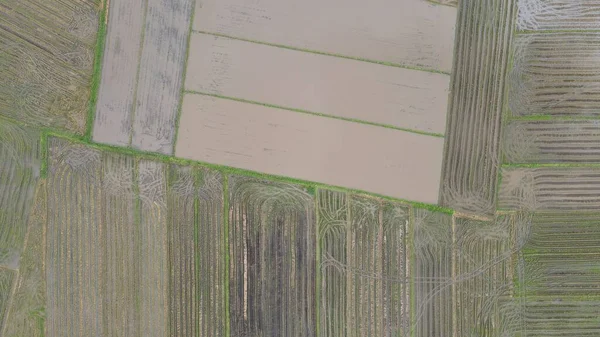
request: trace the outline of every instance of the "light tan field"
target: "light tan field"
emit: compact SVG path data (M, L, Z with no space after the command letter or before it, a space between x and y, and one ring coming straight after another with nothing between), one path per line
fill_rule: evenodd
M406 69L286 49L215 36L195 33L191 37L190 53L185 86L187 90L228 96L331 115L429 132L444 133L445 127L449 80L448 75Z
M156 0L141 1L113 0L110 7L106 44L106 54L104 58L98 104L93 133L94 141L115 145L130 146L141 150L171 154L175 132L175 123L183 80L187 44L193 7L191 0L178 0L174 1Z
M395 130L309 115L202 95L188 94L184 98L178 141L176 145L176 156L218 164L358 189L421 202L436 203L438 192L444 139Z
M351 0L331 0L327 1L313 0L294 2L275 0L206 0L196 2L196 11L193 29L253 40L354 57L450 72L452 64L456 15L456 8L431 4L422 0L375 0L371 1Z
M98 100L93 131L93 141L115 145L128 146L130 141L131 117L134 107L139 58L139 52L141 47L142 29L144 25L144 15L145 5L143 0L119 1L111 1L108 16L108 23L100 86L98 94Z

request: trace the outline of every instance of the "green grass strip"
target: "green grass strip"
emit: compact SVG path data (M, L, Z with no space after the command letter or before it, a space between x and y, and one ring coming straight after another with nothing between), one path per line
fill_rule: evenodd
M196 91L185 91L185 93L207 96L239 102L263 106L270 108L280 109L316 116L340 120L373 126L413 133L423 135L442 138L445 136L439 133L435 133L417 130L399 127L387 124L378 123L361 120L359 119L342 117L299 109L287 107L271 104L238 98Z
M99 14L99 21L95 52L92 78L91 83L91 90L88 111L86 118L86 128L84 137L88 141L92 139L92 135L99 89L101 80L102 64L104 53L104 49L106 37L106 24L107 12L106 1Z
M457 5L453 5L448 3L442 3L431 0L425 0L432 5L437 6L442 6L454 8L456 9L457 7Z
M58 131L44 129L45 137L51 136L65 139L77 143L84 144L90 147L103 151L108 151L135 156L146 159L181 165L186 165L203 167L215 170L223 173L251 177L300 185L310 191L319 188L328 189L333 191L348 192L355 194L359 194L368 195L393 202L402 203L415 207L441 213L453 214L454 210L436 205L392 197L366 191L304 180L295 178L263 173L250 170L186 159L171 156L160 153L143 151L135 149L103 144L89 142L83 137Z
M40 178L43 179L47 177L48 163L48 146L47 137L45 133L42 133L40 139L40 158L41 162L40 163Z
M257 44L274 47L291 50L309 53L340 58L376 64L405 69L421 71L446 75L450 75L450 72L447 72L438 70L415 66L404 65L391 62L379 61L363 58L319 51L310 49L300 48L284 45L237 37L229 35L198 30L193 30L193 33L208 35L225 38Z
M224 232L225 266L224 271L225 275L224 280L225 314L225 336L227 337L231 336L229 299L230 295L230 286L229 281L230 277L229 273L230 263L229 240L229 184L227 175L223 175L223 213Z

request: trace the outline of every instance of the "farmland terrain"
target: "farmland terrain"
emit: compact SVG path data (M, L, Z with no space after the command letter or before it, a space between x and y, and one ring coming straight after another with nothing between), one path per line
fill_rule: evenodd
M0 336L402 336L407 337L520 336L599 336L599 303L600 177L598 113L598 6L591 0L401 0L301 2L222 0L120 0L102 1L66 0L55 2L0 0L0 183Z

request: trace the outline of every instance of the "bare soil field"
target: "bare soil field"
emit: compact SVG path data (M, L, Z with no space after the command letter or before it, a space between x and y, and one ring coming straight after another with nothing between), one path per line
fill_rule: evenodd
M221 336L226 334L227 314L226 259L223 182L219 173L191 166L178 166L95 149L58 138L50 138L49 155L47 245L45 260L48 299L46 329L48 336L78 335L85 336L190 336ZM36 290L35 269L26 275L31 290ZM28 318L19 329L31 329L32 318ZM26 268L39 268L32 261L26 260ZM40 300L37 293L31 293L36 298L22 300ZM42 218L34 213L32 220Z
M140 297L140 336L159 337L169 335L168 327L169 315L168 305L169 295L169 266L167 210L167 164L144 160L139 160L138 167L137 184L139 193L140 221L140 277L139 281Z
M131 146L138 149L166 154L172 154L178 108L183 80L187 45L193 7L193 0L148 0L144 37L139 66L139 71L136 108L134 113Z
M594 30L598 28L598 21L600 18L600 8L597 1L593 0L579 0L575 1L569 0L521 0L517 2L518 4L518 13L517 28L520 30L532 30L536 31L553 30Z
M514 232L512 219L510 215L495 217L494 221L482 221L455 217L455 246L454 250L455 294L454 302L456 319L455 336L514 336L511 322L507 322L506 313L513 303L510 298L513 286L513 272L512 259L515 252L513 245Z
M597 55L600 51L600 33L539 33L518 35L514 44L514 63L509 76L509 106L512 114L518 116L542 115L563 116L598 116L597 102L600 97L600 60Z
M28 230L19 266L19 273L14 293L9 310L9 316L4 325L4 336L15 337L19 336L38 337L45 337L45 328L46 286L45 267L47 207L46 184L42 180L38 185L34 202L28 224ZM4 289L0 289L1 295Z
M112 269L106 267L106 233L104 220L101 171L102 170L101 152L79 145L73 145L61 139L50 138L48 143L49 151L48 182L48 212L46 238L47 243L45 264L47 291L46 316L46 335L50 337L74 335L89 336L110 336L114 333L103 318L107 307L111 303L105 303L105 294L115 298L114 294L107 294L106 279L110 274L116 282Z
M86 114L88 110L98 22L99 2L94 0L84 0L80 1L4 0L0 8L0 68L3 72L0 76L0 115L11 117L32 125L59 128L80 134L84 133L86 125Z
M229 279L231 327L231 336L315 336L316 309L315 284L316 229L314 203L313 197L304 190L296 186L231 176L229 180L229 238L230 270Z
M169 188L167 193L170 279L169 285L170 335L177 336L226 336L227 313L226 308L226 255L224 219L224 205L223 184L221 175L212 171L190 167L171 165L169 171Z
M320 247L319 265L320 281L320 336L404 336L410 334L409 268L406 242L409 218L409 211L407 207L364 196L324 190L318 190L318 240Z
M8 266L17 269L26 233L28 216L33 202L35 188L40 172L40 132L36 130L19 126L5 121L0 121L0 265Z
M356 0L347 1L339 0L323 2L315 0L292 4L275 0L266 0L250 2L239 0L208 0L196 2L197 6L193 29L246 39L352 57L392 63L413 67L420 67L449 73L452 65L454 41L454 27L456 19L456 9L448 6L437 6L422 0L406 0L400 1L378 0L367 3Z
M192 167L171 166L169 170L167 196L167 202L168 214L167 218L169 262L169 320L170 336L196 336L198 332L198 326L196 322L199 316L199 308L197 298L199 289L197 266L195 257L198 252L196 248L195 229L195 201L196 191L195 176Z
M146 6L147 1L141 0L112 0L109 7L107 30L100 84L93 130L93 140L97 142L123 146L128 146L131 138L132 115L135 108L139 58L142 41Z
M415 201L434 203L437 199L442 155L443 139L439 138L332 119L201 95L187 94L184 98L176 154L180 157L324 183L349 187Z
M197 252L196 256L198 267L199 296L198 305L200 309L199 317L196 322L199 326L199 336L227 336L228 328L228 306L227 302L228 290L225 286L229 267L226 263L226 257L229 249L226 243L226 232L224 214L224 203L223 178L221 173L202 169L197 171L197 181L199 189L197 194L196 209L197 228L194 236L197 238Z
M504 101L505 73L507 68L513 29L515 5L513 0L466 0L460 2L458 10L455 62L451 78L447 129L440 192L440 204L461 211L469 213L492 215L495 209L497 171L499 159L500 124Z
M503 126L503 135L502 146L505 162L512 163L581 163L600 162L600 122L592 120L559 120L519 121L511 121Z
M443 134L445 130L449 79L448 75L392 67L323 55L302 52L211 35L193 33L190 44L190 60L188 64L185 86L186 90L232 97L290 108L300 109L324 114L434 133Z
M593 167L550 167L530 168L506 167L501 170L502 180L498 194L498 207L501 209L520 210L518 209L533 210L596 210L600 205L600 171Z
M452 217L446 214L436 213L419 209L411 209L414 231L412 235L413 259L412 271L414 285L411 299L414 303L411 319L415 336L419 337L438 336L452 336L456 324L453 319L453 253Z
M106 334L112 336L134 336L139 334L141 328L140 321L139 289L140 275L140 233L138 221L135 217L136 209L136 202L134 192L134 157L102 152L101 163L101 184L102 194L101 215L102 223L99 227L103 235L105 252L103 264L105 276L102 280L103 294L103 322Z

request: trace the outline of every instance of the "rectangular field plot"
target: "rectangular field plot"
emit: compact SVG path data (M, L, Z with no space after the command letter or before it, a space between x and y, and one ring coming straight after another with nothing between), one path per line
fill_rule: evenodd
M513 243L514 233L511 215L502 215L491 221L482 221L455 217L455 246L454 250L455 290L456 296L454 301L456 319L455 336L514 336L516 327L510 312L515 304L511 299L513 287L513 269L512 264L514 253Z
M502 148L505 160L509 163L546 163L569 162L573 163L600 162L600 123L592 120L549 120L547 121L512 121L503 127L503 133Z
M229 243L230 265L229 296L232 336L314 336L316 327L315 268L316 246L314 201L312 196L302 189L291 185L265 182L241 177L229 177Z
M0 115L6 116L23 121L31 125L65 129L78 134L83 134L86 126L86 114L89 108L90 90L98 23L99 1L91 0L77 1L73 0L59 1L27 0L3 0L0 11L0 70Z
M108 335L137 335L140 330L140 308L138 304L140 288L138 283L140 279L140 227L135 218L137 198L134 193L134 157L107 153L102 153L100 166L101 172L102 199L101 209L103 222L99 227L104 235L105 251L104 259L105 277L102 281L102 285L104 292L102 297L105 331ZM77 229L72 227L71 231L77 233ZM72 287L79 287L75 283Z
M19 265L19 274L9 310L10 318L5 323L4 336L17 336L40 337L45 336L46 281L44 268L45 264L44 258L46 251L45 233L46 229L47 209L46 186L45 182L39 182L35 197L35 201L28 219L28 233L25 239L25 244Z
M318 240L320 247L319 265L320 283L319 310L320 336L406 336L410 333L409 298L409 275L407 247L406 246L409 211L407 207L368 197L324 190L318 190Z
M595 212L563 212L561 213L540 213L533 216L528 238L520 254L518 283L519 297L523 299L523 323L527 336L598 336L600 332L599 318L600 314L600 265L598 261L600 254L598 243L600 239L600 216Z
M104 311L108 309L109 303L104 303L104 295L108 289L105 284L108 277L115 281L117 269L122 265L110 266L106 265L106 225L104 221L103 206L102 161L100 152L78 145L73 145L63 140L52 138L48 140L49 154L48 179L47 183L48 193L47 245L45 262L47 290L46 333L49 337L74 335L97 336L111 336L110 327L118 330L119 326L106 326L103 321ZM126 285L120 289L122 295ZM109 208L106 213L114 213Z
M137 100L133 125L131 146L138 149L172 155L175 132L175 122L181 91L189 30L192 13L192 0L148 0L146 13L145 32L139 64L139 74L137 92Z
M98 150L50 137L49 151L47 252L45 261L48 299L46 328L49 336L79 335L92 336L223 336L226 332L226 291L225 236L222 180L218 173L194 167L182 167Z
M185 88L192 91L238 98L335 116L433 133L443 134L445 130L445 118L447 107L449 76L441 74L391 67L322 55L301 52L221 37L197 33L192 35L190 46L190 59L187 71ZM255 85L258 79L262 85Z
M455 61L451 80L444 155L439 201L441 205L466 213L485 215L492 215L495 211L500 138L501 116L503 111L505 80L513 32L515 0L461 0L458 9Z
M0 265L9 266L17 269L27 227L27 221L34 197L34 189L40 173L40 144L41 135L39 131L23 127L4 121L0 121Z
M600 326L598 317L600 317L600 301L582 301L575 299L571 300L567 299L555 300L548 298L549 299L532 300L527 302L523 314L527 337L541 337L556 336L569 337L573 336L590 337L594 337L600 335Z
M169 284L170 336L224 336L226 332L226 292L225 273L227 269L225 262L225 232L223 220L223 186L220 174L210 171L175 165L169 167L169 179L167 196L169 244Z
M600 113L596 106L600 97L600 59L598 55L600 51L600 33L550 33L548 34L525 34L516 36L514 44L514 64L508 76L509 88L508 104L513 115L521 116L536 115L571 116L596 116ZM596 6L600 12L600 7Z
M135 101L135 94L138 75L138 65L144 25L144 17L146 1L142 0L113 0L109 5L108 23L100 85L98 93L98 100L94 122L93 135L93 141L115 145L128 146L130 142L131 124Z
M169 292L169 262L167 216L167 164L144 160L140 160L138 166L137 183L139 196L140 218L139 240L140 244L140 276L139 280L140 294L140 321L144 323L140 325L141 336L158 337L169 335L168 328L169 312L168 308Z
M210 0L197 2L194 26L195 30L227 35L240 38L352 57L392 63L447 72L451 71L454 42L454 29L456 18L456 9L451 7L435 5L422 0L407 0L397 1L377 0L367 3L356 0L335 0L324 3L317 0L310 0L291 5L277 0L265 0L250 3L239 0Z
M600 248L597 244L600 240L600 214L584 212L566 212L564 213L546 213L536 214L533 218L530 237L523 250L525 276L526 294L530 296L546 296L560 298L567 296L592 297L600 299Z
M593 30L598 29L598 22L600 19L600 7L596 0L518 0L519 6L517 25L518 30L532 30L536 31L553 30Z
M437 203L443 146L443 139L439 138L332 119L201 95L187 94L184 98L176 155L180 157L274 174L358 189L405 199L431 203Z
M412 209L413 215L413 243L414 251L412 279L414 283L413 297L414 305L411 320L416 337L441 336L452 336L455 326L453 315L455 308L453 304L453 252L452 219L450 215L419 209Z
M498 208L508 210L516 210L520 209L531 210L597 210L600 205L600 169L593 167L542 167L538 168L504 167L501 171L502 179L498 194Z

